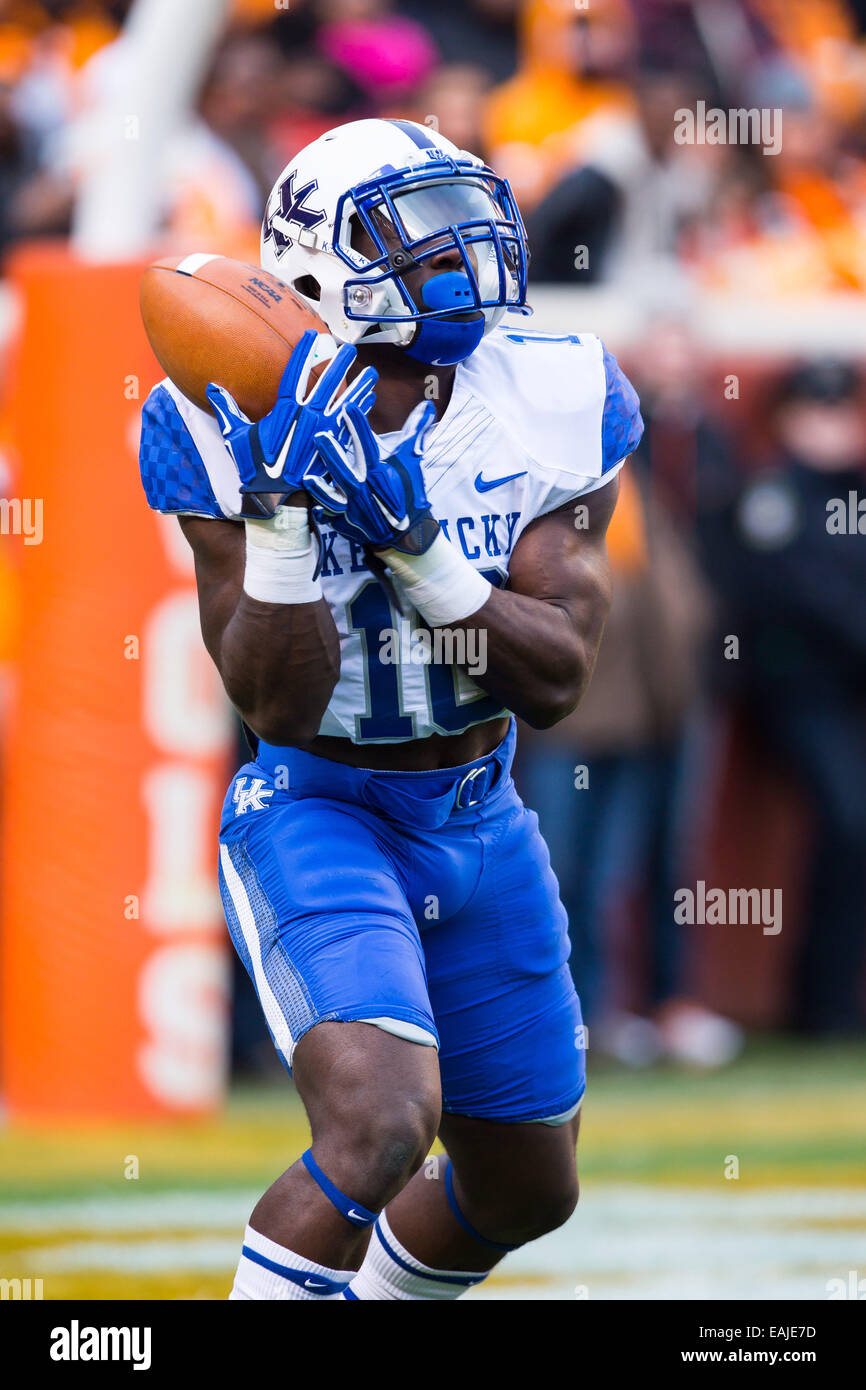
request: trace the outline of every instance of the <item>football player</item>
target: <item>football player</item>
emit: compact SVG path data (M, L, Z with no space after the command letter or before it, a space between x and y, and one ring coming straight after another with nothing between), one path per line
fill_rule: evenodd
M563 1224L577 1202L575 1146L585 1079L585 1034L569 969L566 919L536 816L521 803L511 778L516 715L543 729L574 709L591 675L610 598L605 533L617 497L617 472L642 433L637 395L595 335L547 335L524 328L528 247L509 184L435 132L409 121L368 119L338 127L310 144L283 171L266 206L260 260L321 315L341 349L312 386L323 340L306 335L291 355L273 411L252 425L218 383L209 388L212 416L189 403L167 379L144 405L141 473L150 506L177 516L194 553L204 639L255 751L228 788L220 836L220 883L229 930L309 1117L313 1145L271 1185L251 1214L231 1295L235 1299L449 1300L478 1284L507 1252ZM426 1158L437 1134L448 1158Z

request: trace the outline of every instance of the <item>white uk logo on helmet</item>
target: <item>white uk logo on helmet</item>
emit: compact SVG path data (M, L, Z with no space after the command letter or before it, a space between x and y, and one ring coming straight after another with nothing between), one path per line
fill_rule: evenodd
M262 233L263 243L272 240L278 256L292 244L299 231L311 231L326 219L326 214L307 205L307 200L316 190L318 185L315 179L295 191L296 170L292 170L276 190L276 205L270 200L264 221Z

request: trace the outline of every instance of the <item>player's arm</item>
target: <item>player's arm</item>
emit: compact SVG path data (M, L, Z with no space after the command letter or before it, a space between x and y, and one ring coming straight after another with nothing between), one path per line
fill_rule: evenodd
M619 476L584 497L586 526L576 530L573 503L531 522L518 541L509 562L509 583L505 590L491 589L479 611L450 625L484 632L486 644L486 672L473 675L473 681L536 729L550 727L571 712L581 699L593 671L611 599L610 569L605 538L618 495Z
M638 395L613 356L599 343L604 389L574 416L574 431L590 476L610 474L608 482L580 494L582 525L575 528L574 500L532 522L520 536L509 562L508 588L474 596L481 601L476 612L458 623L465 628L480 627L487 636L487 672L474 680L535 727L550 727L574 710L590 681L610 603L611 589L606 534L620 488L615 468L637 448L643 431ZM456 578L463 568L463 556L451 554L443 568L452 570ZM480 576L466 580L466 602L472 601L471 587L479 588Z
M300 745L314 739L340 673L339 642L331 611L311 577L313 568L303 556L310 543L306 506L281 508L296 523L294 552L262 546L263 555L250 554L257 540L266 540L269 522L232 522L189 516L180 518L181 527L194 553L202 632L206 646L219 671L228 696L250 728L267 743ZM267 592L267 582L279 585L281 566L285 577L280 598L268 602L246 591Z
M433 411L429 403L418 407L400 445L389 455L361 414L350 406L345 415L354 450L351 455L339 441L322 436L319 444L328 466L329 480L312 480L307 486L339 532L370 544L387 570L398 598L414 607L431 628L479 629L485 634L487 670L473 676L473 681L535 727L550 727L575 708L591 676L610 601L610 582L605 536L618 493L616 474L607 484L582 495L586 525L576 530L572 505L561 508L529 524L511 556L509 589L499 592L448 539L432 515L419 460Z
M206 391L227 448L238 471L244 514L243 521L186 516L181 523L194 553L203 636L229 696L249 727L264 741L279 744L308 744L316 735L339 675L339 641L318 577L319 541L311 527L308 498L301 485L318 458L314 435L341 437L340 412L350 404L363 415L372 405L376 372L365 368L348 387L344 379L355 358L355 349L344 345L313 382L317 335L311 330L302 336L285 367L273 409L256 423L249 420L226 389L212 382Z

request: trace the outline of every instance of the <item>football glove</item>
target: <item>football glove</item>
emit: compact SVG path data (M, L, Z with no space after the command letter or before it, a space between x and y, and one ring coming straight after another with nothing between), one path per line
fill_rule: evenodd
M317 333L307 330L293 350L281 379L277 399L271 411L259 421L252 424L226 389L212 383L207 386L207 396L219 422L223 438L241 477L241 493L249 496L255 512L272 516L275 502L304 486L304 475L316 458L319 439L335 437L349 440L340 414L351 406L363 420L375 401L374 388L379 374L367 366L341 394L338 390L357 353L351 345L341 347L307 395L308 380L313 367Z
M315 437L325 472L316 464L304 477L304 488L325 511L328 521L340 535L380 550L392 548L411 554L422 554L431 546L439 530L427 499L420 462L423 436L436 416L432 401L418 406L407 421L412 431L389 454L368 423L364 412L351 402L341 412L352 448L330 432L320 432Z

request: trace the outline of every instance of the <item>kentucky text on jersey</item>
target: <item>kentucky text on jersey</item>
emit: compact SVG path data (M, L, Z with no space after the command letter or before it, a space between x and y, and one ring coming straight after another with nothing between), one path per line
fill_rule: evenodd
M520 514L519 510L503 515L497 514L483 514L479 517L470 515L453 518L437 516L440 527L451 542L458 545L468 559L477 560L483 555L489 558L501 558L510 554ZM318 508L316 514L319 525L321 544L321 573L323 578L344 574L344 567L354 574L369 569L361 545L349 540L344 541L337 533L328 529L327 516Z

